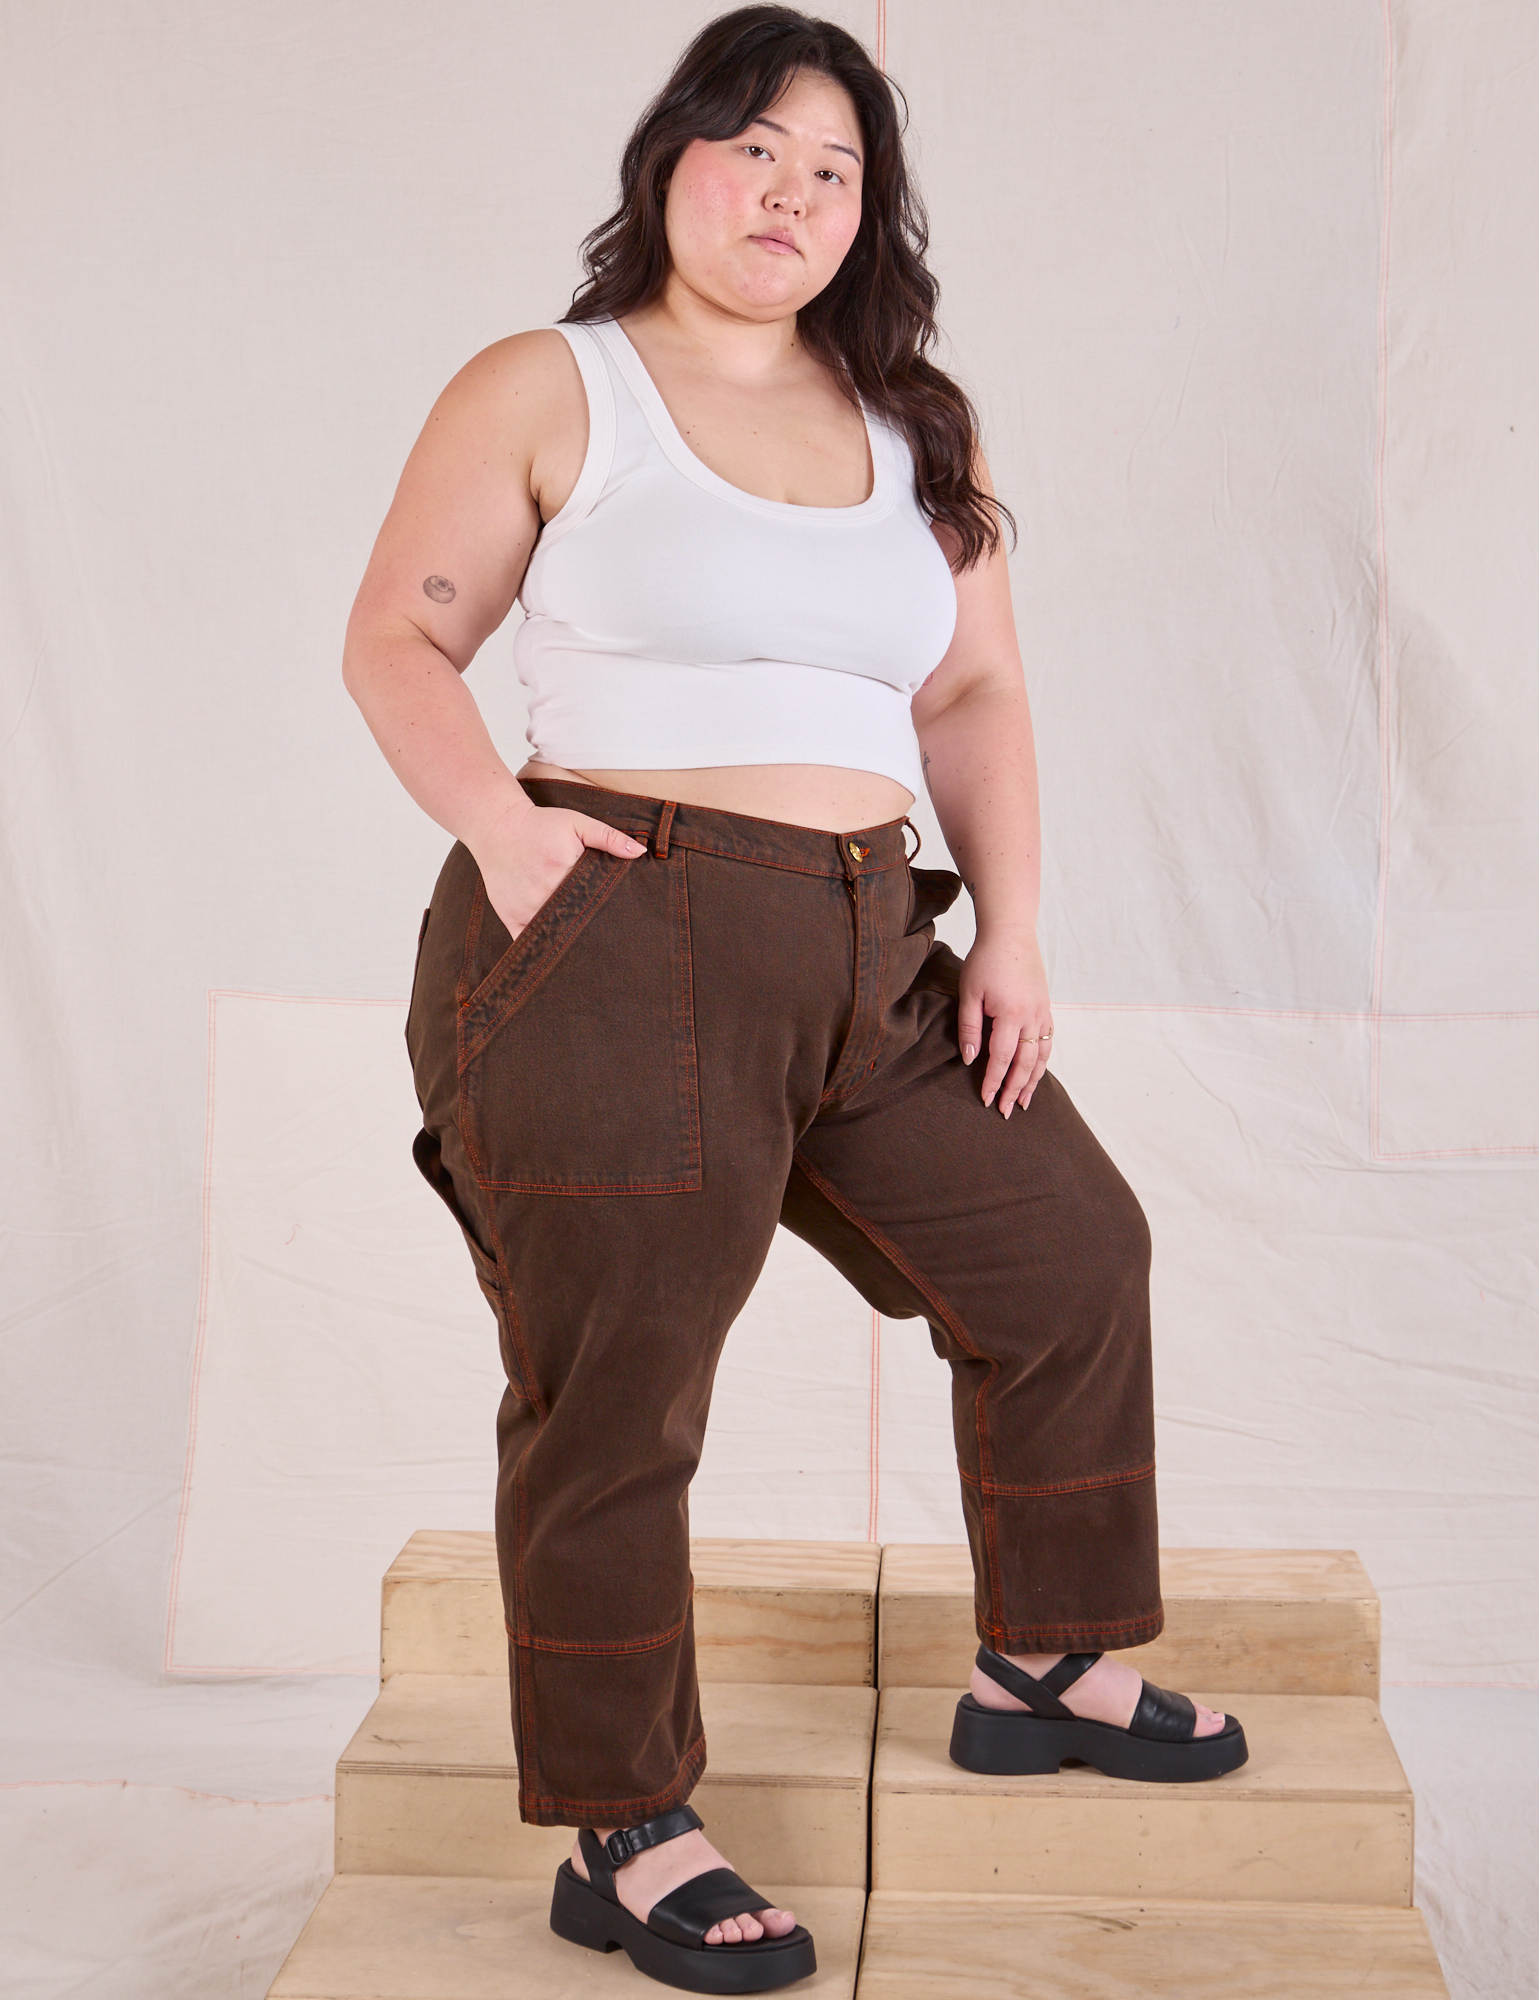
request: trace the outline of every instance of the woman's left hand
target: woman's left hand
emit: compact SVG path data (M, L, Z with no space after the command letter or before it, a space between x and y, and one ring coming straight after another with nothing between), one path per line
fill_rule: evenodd
M1017 1104L1027 1105L1047 1066L1052 1047L1052 1022L1046 975L1034 930L1026 926L980 932L964 963L960 984L958 1038L964 1061L970 1064L984 1044L984 1017L989 1017L988 1052L981 1093L985 1107L996 1101L1001 1114L1007 1119Z

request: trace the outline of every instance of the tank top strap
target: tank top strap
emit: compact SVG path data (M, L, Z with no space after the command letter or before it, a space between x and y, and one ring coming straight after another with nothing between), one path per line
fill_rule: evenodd
M585 323L555 322L554 329L566 339L579 369L586 396L588 419L588 439L584 460L576 485L559 513L546 523L540 538L544 545L558 539L586 518L606 487L614 460L619 423L612 367L593 328Z
M634 405L658 451L677 464L681 440L661 395L630 340L613 319L592 322L592 332L602 348L612 374L623 387L624 401Z

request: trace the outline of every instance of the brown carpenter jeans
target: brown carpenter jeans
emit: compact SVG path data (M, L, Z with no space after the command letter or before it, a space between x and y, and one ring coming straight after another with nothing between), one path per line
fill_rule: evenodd
M955 1046L959 960L933 937L933 920L960 888L955 874L909 867L901 821L846 836L562 782L525 782L534 801L591 814L648 842L648 854L628 862L591 848L511 942L463 845L449 853L423 927L407 1033L424 1117L415 1159L463 1228L482 1288L497 1315L508 1385L500 1414L497 1525L523 1818L542 1824L633 1824L687 1798L706 1763L693 1653L687 1511L719 1352L782 1223L822 1252L881 1314L923 1318L952 1373L954 1430L981 1637L1010 1652L1133 1647L1160 1632L1145 1220L1136 1199L1050 1074L1008 1122L980 1103L981 1060L965 1069Z

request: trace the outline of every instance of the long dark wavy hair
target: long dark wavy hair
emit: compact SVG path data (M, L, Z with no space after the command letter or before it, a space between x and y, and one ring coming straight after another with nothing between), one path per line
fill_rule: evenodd
M926 516L952 532L958 544L954 567L962 571L999 547L1001 518L1016 527L1008 508L980 488L972 473L980 425L967 393L930 359L939 289L925 262L929 230L924 206L908 175L894 91L858 41L840 26L776 5L750 5L716 18L697 35L633 130L621 157L619 206L582 243L585 278L563 319L580 322L634 313L659 295L671 267L663 216L667 185L680 155L692 140L732 138L771 108L798 70L816 71L843 86L856 107L865 145L861 223L857 235L832 281L797 313L798 329L809 351L908 441L914 460L916 497Z

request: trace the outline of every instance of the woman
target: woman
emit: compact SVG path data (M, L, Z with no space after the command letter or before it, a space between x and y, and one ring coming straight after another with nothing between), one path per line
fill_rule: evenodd
M1035 930L1039 846L1032 738L995 502L966 397L927 358L935 295L889 87L848 33L776 6L730 13L701 32L626 147L620 210L587 241L588 280L560 326L518 334L479 354L443 392L408 463L349 625L345 678L398 777L455 841L423 925L408 1033L424 1120L416 1160L458 1218L498 1324L509 1383L500 1418L497 1522L524 1819L581 1830L555 1885L554 1927L690 1991L763 1991L813 1970L811 1938L730 1871L685 1803L705 1764L692 1650L686 1507L719 1349L781 1222L823 1251L879 1311L924 1318L953 1371L957 1446L983 1642L951 1751L974 1770L1055 1770L1068 1755L1138 1778L1208 1777L1245 1760L1238 1723L1152 1688L1110 1654L1160 1632L1144 1223L1139 1206L1046 1070L1054 1030ZM515 776L500 759L459 676L519 597L527 614L514 639L535 754ZM976 907L978 937L964 964L933 938L959 877L908 867L903 818L924 781Z

